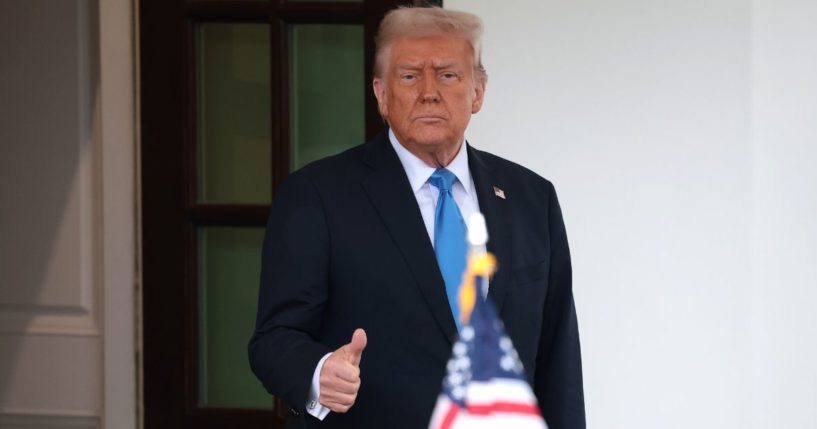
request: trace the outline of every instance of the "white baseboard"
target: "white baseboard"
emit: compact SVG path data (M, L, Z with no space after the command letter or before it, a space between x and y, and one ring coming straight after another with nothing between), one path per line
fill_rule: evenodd
M35 412L12 412L0 411L0 428L5 429L100 429L100 417L92 415L62 414Z

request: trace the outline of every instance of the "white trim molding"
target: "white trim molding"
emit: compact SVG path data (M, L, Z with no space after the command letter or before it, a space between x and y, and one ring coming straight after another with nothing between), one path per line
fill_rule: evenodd
M96 109L97 131L101 146L102 186L101 192L103 269L102 323L103 331L103 403L101 426L107 429L135 429L140 427L138 384L138 284L139 201L138 184L137 74L136 25L138 2L134 0L107 0L98 2L99 34L99 80Z
M18 412L12 412L0 411L0 426L4 429L96 429L100 428L100 424L99 417L92 414L64 413Z
M65 203L54 234L51 252L40 261L43 278L39 283L39 293L26 296L11 294L0 300L0 334L92 336L100 335L101 307L100 309L102 258L100 217L101 209L99 202L102 187L100 142L94 130L94 95L98 78L98 58L94 48L97 40L94 5L97 0L75 0L64 11L73 8L71 16L75 21L73 26L66 24L63 34L74 35L71 45L74 70L65 74L77 79L69 88L76 91L62 103L77 102L66 115L75 114L75 121L70 121L76 131L60 138L65 142L49 142L54 145L75 144L73 175L65 178ZM22 282L5 286L21 290L34 286ZM29 266L24 268L30 271L35 269Z

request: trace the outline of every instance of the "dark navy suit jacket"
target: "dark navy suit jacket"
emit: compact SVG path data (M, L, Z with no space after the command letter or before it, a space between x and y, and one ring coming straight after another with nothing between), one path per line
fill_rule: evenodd
M433 249L407 176L384 131L371 142L311 164L290 175L280 187L270 214L264 246L257 324L248 348L252 369L270 393L277 395L295 408L286 428L426 428L440 388L456 331ZM569 250L560 208L551 183L521 166L468 146L469 166L489 232L489 250L496 255L500 267L490 282L489 293L519 354L550 429L584 429L585 423L580 347L572 289ZM356 327L365 329L369 340L361 360L361 385L355 405L346 414L332 413L322 422L304 412L313 372L322 356L349 342ZM504 191L505 199L498 197L494 188Z

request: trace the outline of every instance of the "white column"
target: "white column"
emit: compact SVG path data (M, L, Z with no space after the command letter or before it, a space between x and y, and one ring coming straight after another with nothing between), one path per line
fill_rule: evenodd
M755 428L781 428L800 429L813 428L817 419L817 270L817 24L817 3L806 0L753 0L753 95L754 245L753 334L754 390L752 413Z

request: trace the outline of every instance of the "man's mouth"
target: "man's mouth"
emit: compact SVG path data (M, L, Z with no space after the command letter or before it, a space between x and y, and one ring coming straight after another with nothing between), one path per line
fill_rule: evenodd
M414 118L415 121L426 122L431 122L442 121L446 120L446 118L440 115L421 115Z

